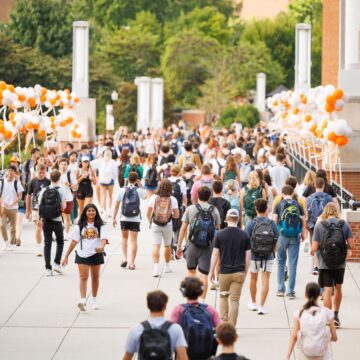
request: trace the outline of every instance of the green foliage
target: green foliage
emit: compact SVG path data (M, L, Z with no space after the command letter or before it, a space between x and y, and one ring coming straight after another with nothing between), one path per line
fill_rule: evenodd
M259 122L260 118L259 112L255 106L251 105L243 105L238 107L231 105L224 110L221 115L219 120L218 125L230 129L231 125L235 122L241 123L245 127L253 127Z
M188 30L177 34L168 40L162 60L162 68L165 79L176 106L184 107L187 106L194 106L198 97L201 95L200 87L210 76L209 72L214 62L214 59L220 55L220 44L215 40L205 36L197 31L192 31Z
M60 57L70 54L72 50L72 27L71 4L71 0L17 0L13 9L10 14L11 20L9 27L9 32L13 40L17 43L23 46L35 47L45 54L51 55L54 57Z
M289 3L289 12L294 18L298 23L309 23L314 24L315 20L316 21L322 17L322 0L294 0Z

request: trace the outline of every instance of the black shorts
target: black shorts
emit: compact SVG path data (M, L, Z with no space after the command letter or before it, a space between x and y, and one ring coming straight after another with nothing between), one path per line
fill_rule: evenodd
M75 261L76 264L81 264L91 266L99 265L104 264L104 254L102 253L97 253L87 258L85 258L78 256L77 252L76 254Z
M140 232L140 222L121 221L120 221L120 223L121 231L125 231Z
M91 188L87 189L82 189L77 191L76 194L76 198L80 200L85 200L85 198L89 198L93 197L93 189Z
M319 269L319 275L318 279L319 285L321 288L328 287L332 287L337 284L341 285L342 284L343 284L345 269Z

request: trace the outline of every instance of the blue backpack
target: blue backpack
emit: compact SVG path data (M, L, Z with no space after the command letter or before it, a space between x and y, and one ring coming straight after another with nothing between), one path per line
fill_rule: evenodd
M195 204L198 211L193 222L191 223L190 227L189 236L189 240L196 246L205 248L210 246L213 240L215 233L215 224L214 219L212 213L214 209L214 206L211 206L207 209L203 209L199 204Z
M130 188L126 188L126 190L122 200L122 214L127 217L134 217L139 215L140 213L140 200L138 192L136 187L128 187Z
M310 229L314 228L318 218L321 215L326 204L332 201L332 200L331 196L325 193L315 193L311 196L310 201L307 205L308 217L307 227Z
M216 344L215 333L211 314L208 312L206 304L183 304L184 310L180 316L179 323L182 328L189 347L187 350L189 359L208 359L216 353Z
M300 205L296 201L292 200L282 200L280 207L280 218L278 226L280 234L289 237L295 237L302 233L302 221L300 213Z

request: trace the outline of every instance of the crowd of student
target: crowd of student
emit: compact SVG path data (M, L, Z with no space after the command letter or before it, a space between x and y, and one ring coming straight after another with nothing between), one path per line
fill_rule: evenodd
M85 311L88 278L90 274L94 310L100 308L97 301L100 267L104 262L105 248L110 239L105 225L109 220L116 227L120 222L122 259L121 267L136 270L137 240L144 217L141 216L141 201L146 201L146 217L149 223L152 241L153 278L161 275L160 250L164 246L164 274L171 272L171 261L185 257L188 276L182 283L180 289L187 302L175 308L169 322L163 317L168 297L160 291L149 293L147 300L151 318L132 330L127 341L125 359L131 359L134 353L139 353L139 359L165 359L175 352L180 359L207 359L216 353L215 337L225 350L220 359L237 359L233 347L235 340L240 296L246 276L250 271L250 296L248 309L264 316L269 311L265 306L273 266L277 262L277 297L296 298L296 276L301 241L305 241L304 250L312 255L311 273L318 276L318 283L309 283L306 289L307 303L294 316L294 328L287 357L290 358L296 340L304 359L330 359L329 342L336 340L335 326L340 327L339 314L346 260L354 246L350 226L340 218L338 199L323 170L309 171L300 185L292 173L291 159L287 156L284 136L259 125L254 129L242 129L237 123L231 131L216 131L206 126L188 130L183 126L171 126L163 134L150 131L146 134L127 133L126 128L119 128L115 135L99 136L92 150L85 144L76 152L72 143L67 144L64 154L57 155L54 149L48 151L32 148L30 159L21 164L14 155L0 184L3 251L11 251L21 244L21 231L24 217L35 223L37 256L44 256L46 276L52 276L53 272L62 273L71 253L75 248L80 280L80 310ZM219 312L204 303L209 285L212 290L220 290ZM55 258L50 260L53 240L57 242ZM258 274L261 273L261 292L257 297ZM63 257L65 240L71 241ZM321 297L324 301L323 308L318 301ZM96 198L99 208L92 202ZM10 238L6 230L10 225Z

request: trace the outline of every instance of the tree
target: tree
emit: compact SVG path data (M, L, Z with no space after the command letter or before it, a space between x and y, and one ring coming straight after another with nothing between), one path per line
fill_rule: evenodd
M313 25L316 21L322 17L322 0L294 0L289 3L289 13L295 18L296 22L301 23L309 23Z
M215 40L205 36L197 31L192 31L188 30L177 34L168 40L162 59L162 68L165 79L168 85L170 95L174 101L177 107L188 106L195 106L198 97L201 95L200 87L210 76L210 71L215 58L220 55L220 44Z
M35 47L40 50L43 54L47 54L55 57L61 57L70 54L72 50L72 27L71 0L16 0L14 7L10 14L11 21L9 25L9 32L13 41L23 46Z
M241 123L245 127L254 127L258 123L260 119L260 115L256 107L252 105L243 105L238 107L233 105L230 105L223 111L221 115L219 120L218 125L230 129L231 125L236 122Z

